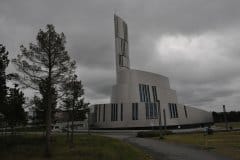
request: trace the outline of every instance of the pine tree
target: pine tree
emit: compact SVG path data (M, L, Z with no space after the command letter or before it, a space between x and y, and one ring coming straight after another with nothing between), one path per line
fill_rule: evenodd
M88 107L89 103L84 103L84 97L83 99L84 91L83 86L81 81L77 79L77 77L75 74L74 77L70 81L66 83L64 87L65 93L67 96L65 102L67 105L71 105L69 106L67 106L71 120L71 130L70 143L70 147L73 147L74 143L73 142L74 124L74 121L78 120L82 120L86 119L86 114L88 111Z
M13 129L18 125L25 124L27 119L26 118L26 114L24 110L23 105L25 102L24 94L23 93L18 87L18 85L15 85L15 87L9 89L9 94L7 97L7 103L6 118L8 125L12 128L12 132L13 134Z
M19 81L23 85L30 88L39 90L40 83L44 81L46 86L45 91L46 89L46 102L45 100L46 106L46 144L45 151L47 157L51 155L50 148L51 150L50 143L51 125L52 121L51 117L52 113L52 106L54 99L54 94L53 88L56 89L58 85L66 81L74 71L75 67L75 62L71 61L67 51L66 52L65 45L66 41L65 36L63 33L60 34L56 32L53 25L46 25L46 31L42 30L38 32L36 40L37 42L36 44L30 43L29 48L27 48L22 45L20 48L21 52L16 59L13 59L14 64L16 65L18 70L21 74L15 74L15 79Z
M7 108L6 103L7 88L6 83L6 69L9 63L8 57L8 53L5 48L6 47L1 44L0 45L0 113L5 114Z

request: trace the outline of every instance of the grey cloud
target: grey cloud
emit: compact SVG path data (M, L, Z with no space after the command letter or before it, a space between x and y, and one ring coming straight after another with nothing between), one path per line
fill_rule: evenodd
M71 56L77 63L79 67L77 73L82 80L86 89L86 95L93 103L97 101L109 99L109 95L111 91L111 85L114 84L115 77L114 54L114 47L113 12L115 12L125 19L128 24L130 47L130 62L132 68L145 70L165 75L169 77L173 88L177 90L180 101L188 104L199 105L218 104L224 102L232 104L240 103L239 97L240 91L239 86L237 83L240 77L239 64L239 54L240 50L239 45L240 35L238 31L240 24L239 16L240 12L239 8L240 4L240 0L196 0L146 1L132 0L134 1L98 0L88 1L70 0L66 1L62 0L1 0L0 5L0 43L4 43L10 52L10 57L14 57L19 51L20 44L26 45L30 42L35 41L35 36L40 28L42 28L49 23L54 24L58 32L64 32L67 38L67 47ZM159 38L169 35L182 35L186 37L196 37L211 38L212 32L216 38L216 47L210 48L209 52L202 50L206 54L194 53L201 51L192 50L193 59L190 59L185 55L177 50L171 53L165 46L162 51L168 53L161 57L157 57L156 52L156 44ZM205 60L200 56L208 56L213 55ZM13 66L9 66L9 72L13 71ZM205 45L204 47L208 49L209 45ZM184 56L177 56L181 53Z
M70 48L70 52L75 60L80 64L92 68L100 67L101 68L112 68L113 70L115 58L114 57L114 53L113 42L112 44L109 38L109 42L106 42L105 38L100 36L100 37L89 36L87 35L89 33L86 33L86 35L81 36L81 35L78 37L82 37L80 41L73 42Z
M78 77L82 80L84 86L86 91L86 95L88 99L92 99L93 101L92 103L96 102L96 100L103 99L108 99L111 92L111 87L114 83L115 79L115 75L114 70L110 69L102 68L101 67L97 68L87 67L82 65L78 65L77 72Z

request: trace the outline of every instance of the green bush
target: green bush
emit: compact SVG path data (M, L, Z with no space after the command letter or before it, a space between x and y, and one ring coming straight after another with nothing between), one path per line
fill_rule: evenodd
M159 131L141 131L137 133L137 137L145 138L146 137L159 137L160 135ZM162 135L167 135L172 134L172 132L168 130L164 130L160 132L162 132Z

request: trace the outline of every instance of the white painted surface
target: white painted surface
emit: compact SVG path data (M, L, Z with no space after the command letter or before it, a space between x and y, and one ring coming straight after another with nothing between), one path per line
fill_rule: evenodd
M159 119L146 119L146 111L145 102L140 102L139 84L149 85L150 97L150 102L154 102L153 95L152 86L156 86L157 94L157 98L160 102L161 114L161 120L163 125L164 123L163 109L165 110L166 116L166 126L172 126L203 123L208 123L213 121L211 113L205 111L190 107L186 107L187 111L188 117L186 117L184 109L184 105L178 104L177 99L176 91L170 88L169 79L165 76L153 73L137 70L130 69L128 44L128 40L127 25L122 19L115 15L114 17L115 27L115 46L116 50L115 54L117 79L116 84L112 88L111 103L118 103L118 121L111 121L111 104L105 104L105 122L103 119L103 110L104 104L96 105L93 107L97 107L95 114L95 119L98 120L94 123L96 127L103 128L113 128L136 127L144 127L159 126ZM178 116L177 118L170 118L169 103L177 104ZM132 103L138 103L138 120L132 120ZM126 66L124 67L120 65L119 58L121 55L125 55L126 60L127 58ZM123 121L120 120L120 105L123 104ZM120 42L121 40L126 42L127 46L123 49L124 48ZM100 108L100 114L99 111L99 106Z

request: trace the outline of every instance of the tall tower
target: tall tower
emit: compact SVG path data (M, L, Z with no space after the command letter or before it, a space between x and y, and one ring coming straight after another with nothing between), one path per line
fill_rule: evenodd
M115 40L115 47L116 65L117 83L119 82L123 82L126 80L127 76L128 75L126 75L130 67L129 56L128 36L128 31L126 22L116 15L114 14Z

